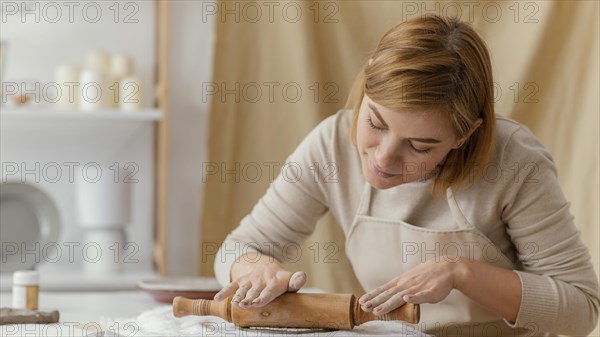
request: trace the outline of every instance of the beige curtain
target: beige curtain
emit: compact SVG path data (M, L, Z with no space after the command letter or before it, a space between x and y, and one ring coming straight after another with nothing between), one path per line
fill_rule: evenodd
M456 1L358 1L282 2L276 5L254 2L220 1L219 8L214 83L208 84L205 93L213 93L210 120L209 159L205 166L206 186L201 227L201 274L211 276L214 256L213 250L250 210L265 191L286 158L307 133L321 120L343 106L349 89L358 70L385 31L395 24L412 16L433 13L457 16L471 23L487 41L493 57L497 99L497 112L526 124L554 154L564 192L572 203L572 211L598 271L599 241L599 110L599 6L597 1L492 1L488 2ZM301 260L288 268L307 270L310 285L330 291L363 293L343 252L343 236L332 218L325 215L303 248Z

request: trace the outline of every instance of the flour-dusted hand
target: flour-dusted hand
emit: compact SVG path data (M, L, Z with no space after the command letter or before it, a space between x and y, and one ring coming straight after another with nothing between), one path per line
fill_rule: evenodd
M441 258L429 260L418 265L409 271L395 278L383 285L365 294L359 298L362 310L378 315L385 314L407 303L419 304L424 303L437 303L445 299L456 286L457 275L460 271L459 264L454 257L441 257Z
M233 281L228 284L214 296L214 301L220 301L233 295L232 304L242 308L261 307L266 305L274 299L286 292L297 292L306 282L306 274L301 271L293 273L285 270L278 261L269 256L262 256L257 253L252 253L241 257L239 261L232 266L232 277Z

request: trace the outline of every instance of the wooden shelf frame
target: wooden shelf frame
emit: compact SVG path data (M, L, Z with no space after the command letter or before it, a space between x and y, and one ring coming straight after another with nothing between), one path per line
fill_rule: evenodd
M168 96L169 80L169 14L169 0L156 0L156 87L156 105L162 113L162 117L156 125L155 136L155 197L154 260L156 269L161 276L166 276L168 269L168 175L168 163L169 155L168 151L169 125L169 100Z

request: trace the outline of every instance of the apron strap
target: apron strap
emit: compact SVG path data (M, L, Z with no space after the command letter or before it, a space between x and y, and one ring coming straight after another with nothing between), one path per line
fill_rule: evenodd
M447 198L448 204L454 220L460 229L471 229L475 228L467 219L464 214L460 209L453 192L450 186L446 191Z
M371 192L372 188L370 184L369 183L365 181L364 187L360 198L358 207L357 211L357 215L368 215L369 207L370 209Z

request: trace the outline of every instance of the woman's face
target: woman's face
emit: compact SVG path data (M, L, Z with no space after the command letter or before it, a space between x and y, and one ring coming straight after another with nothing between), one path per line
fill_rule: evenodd
M368 182L374 187L380 189L386 189L402 184L422 180L430 174L452 149L458 147L459 141L446 121L438 114L431 111L421 111L391 110L378 104L365 95L360 108L357 124L356 137L357 147L361 160L363 174Z

